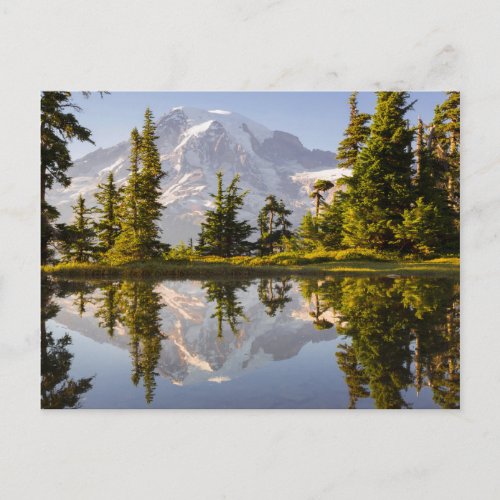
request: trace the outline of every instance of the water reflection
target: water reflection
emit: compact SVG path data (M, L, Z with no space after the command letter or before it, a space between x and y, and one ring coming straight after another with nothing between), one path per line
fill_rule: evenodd
M143 386L143 400L149 405L155 401L159 381L167 379L191 398L208 398L214 391L213 384L225 383L228 389L247 379L249 387L239 389L238 397L244 397L246 391L256 399L250 406L272 407L274 398L284 407L340 407L413 408L421 391L430 391L435 405L442 408L459 408L459 283L453 279L344 277L320 280L312 279L265 278L253 281L155 282L148 281L90 282L44 280L42 308L42 408L77 407L83 394L93 389L93 377L74 380L70 375L73 356L70 352L71 336L67 333L56 340L46 329L46 321L52 318L103 343L127 349L130 357L129 371L133 387ZM288 376L278 389L281 365L271 363L286 360L295 363L288 368L297 370L296 380ZM343 389L335 393L322 388L327 377L344 378ZM316 362L326 351L330 357L330 368L316 366ZM206 407L232 406L231 400L216 404L210 399ZM307 354L306 345L320 345L320 349ZM205 393L201 394L187 387L206 387ZM293 395L282 402L284 391ZM275 391L266 397L258 392Z
M68 349L72 342L69 333L58 339L54 339L52 332L47 330L46 325L47 320L54 317L59 311L59 306L54 302L55 286L51 280L43 277L41 291L41 408L49 409L75 408L79 406L81 396L92 388L92 377L75 380L69 376L73 356Z
M442 408L459 408L459 290L458 283L448 280L416 278L379 279L361 278L345 278L312 285L324 308L335 311L337 331L345 336L350 342L340 345L336 354L339 367L344 371L349 393L349 407L354 408L359 398L373 397L377 408L407 408L411 406L403 397L403 392L414 386L418 394L424 383L432 388L434 401ZM311 289L311 282L302 285L305 290Z
M217 319L217 338L223 338L223 323L226 322L234 335L238 335L238 327L242 320L249 321L245 315L243 306L236 296L238 291L246 291L251 282L219 281L208 281L203 283L202 287L206 292L206 301L215 304L215 311L211 317Z
M264 278L259 281L258 288L258 293L259 299L265 308L265 311L269 316L274 317L278 311L281 312L287 303L291 302L292 299L290 298L289 293L292 288L291 278Z

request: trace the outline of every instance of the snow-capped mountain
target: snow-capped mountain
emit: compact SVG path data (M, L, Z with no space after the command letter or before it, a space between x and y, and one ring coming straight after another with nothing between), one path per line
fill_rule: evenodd
M210 194L216 190L216 170L224 171L226 183L238 172L241 177L241 187L249 192L241 216L255 226L257 214L269 193L283 199L293 211L292 222L297 225L305 212L312 205L308 195L315 180L320 179L335 180L350 173L337 168L334 152L306 149L295 135L280 131L273 131L239 114L221 110L204 110L177 106L157 121L158 145L164 170L167 174L162 183L163 194L161 200L166 207L161 223L164 240L170 243L196 238L204 212L211 204ZM80 192L85 197L90 207L94 205L97 184L104 181L108 173L112 171L119 186L125 182L129 172L129 144L127 140L109 148L97 150L76 161L71 171L72 183L69 188L56 188L49 193L48 201L56 206L61 213L62 221L71 221L71 208Z

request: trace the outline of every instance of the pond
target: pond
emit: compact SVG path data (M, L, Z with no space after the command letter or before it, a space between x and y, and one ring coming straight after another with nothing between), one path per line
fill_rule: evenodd
M459 279L427 277L391 277L266 278L242 280L89 281L67 280L44 276L42 281L41 350L41 408L375 408L458 408L460 403Z

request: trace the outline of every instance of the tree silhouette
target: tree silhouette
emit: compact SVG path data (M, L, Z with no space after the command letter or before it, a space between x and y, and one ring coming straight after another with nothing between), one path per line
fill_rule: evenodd
M334 183L330 181L326 180L318 180L314 183L313 190L310 194L310 197L315 200L315 217L317 221L319 214L320 206L324 199L323 193L333 188L334 187Z
M97 301L97 310L94 316L99 319L99 326L106 329L109 336L112 337L116 326L122 319L122 313L120 309L120 285L117 283L109 283L101 286L101 295Z
M123 318L123 322L127 329L130 340L129 347L133 365L131 379L135 386L142 379L145 389L145 398L148 405L153 401L156 385L156 369L161 351L161 341L167 337L161 330L161 321L159 313L161 309L160 296L155 290L155 283L146 281L124 281L120 290L120 313Z
M276 278L264 278L260 280L258 287L258 293L259 299L264 306L266 312L269 316L274 317L277 311L282 311L287 303L291 302L291 299L288 294L292 287L291 280L288 278L274 279Z
M315 292L320 298L322 306L320 312L330 308L334 309L337 331L345 336L347 341L339 346L337 357L338 364L345 374L350 396L349 405L354 407L358 398L372 396L377 408L400 408L409 407L402 394L413 385L419 393L423 386L429 386L433 392L433 399L440 406L446 408L459 408L459 328L458 283L448 279L410 278L343 278L320 283L312 281L300 285L304 294L314 297Z
M71 367L73 356L68 349L72 342L71 336L67 333L58 339L54 338L53 333L47 330L46 322L58 313L59 307L53 300L55 292L55 283L45 275L42 279L41 296L41 409L50 409L75 408L80 407L80 399L82 395L92 388L92 377L75 380L69 374Z
M223 339L223 325L226 321L233 335L238 335L238 327L241 322L240 320L249 321L245 315L243 306L236 296L238 291L246 291L249 284L248 282L220 281L208 281L203 283L202 288L206 290L206 300L209 302L215 302L215 311L211 318L217 318L217 337Z

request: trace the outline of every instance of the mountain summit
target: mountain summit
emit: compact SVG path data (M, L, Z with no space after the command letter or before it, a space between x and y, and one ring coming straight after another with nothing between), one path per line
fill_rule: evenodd
M210 193L216 192L216 171L224 171L226 183L238 172L241 177L241 188L249 191L242 216L255 226L257 214L268 194L274 194L283 200L294 211L291 220L296 226L311 203L308 195L316 178L334 180L349 173L337 168L335 156L333 152L305 149L298 137L283 131L273 131L239 114L222 110L206 110L184 107L175 107L157 121L158 146L163 168L167 175L162 182L163 193L161 200L166 207L161 222L164 241L175 244L181 240L196 239L205 210L211 206ZM122 185L127 179L129 163L129 142L125 141L109 148L99 149L75 161L71 171L72 183L68 189L60 187L51 191L49 201L57 207L64 222L71 220L71 207L80 193L85 196L90 206L94 205L97 184L103 182L109 171L113 172L118 185Z

